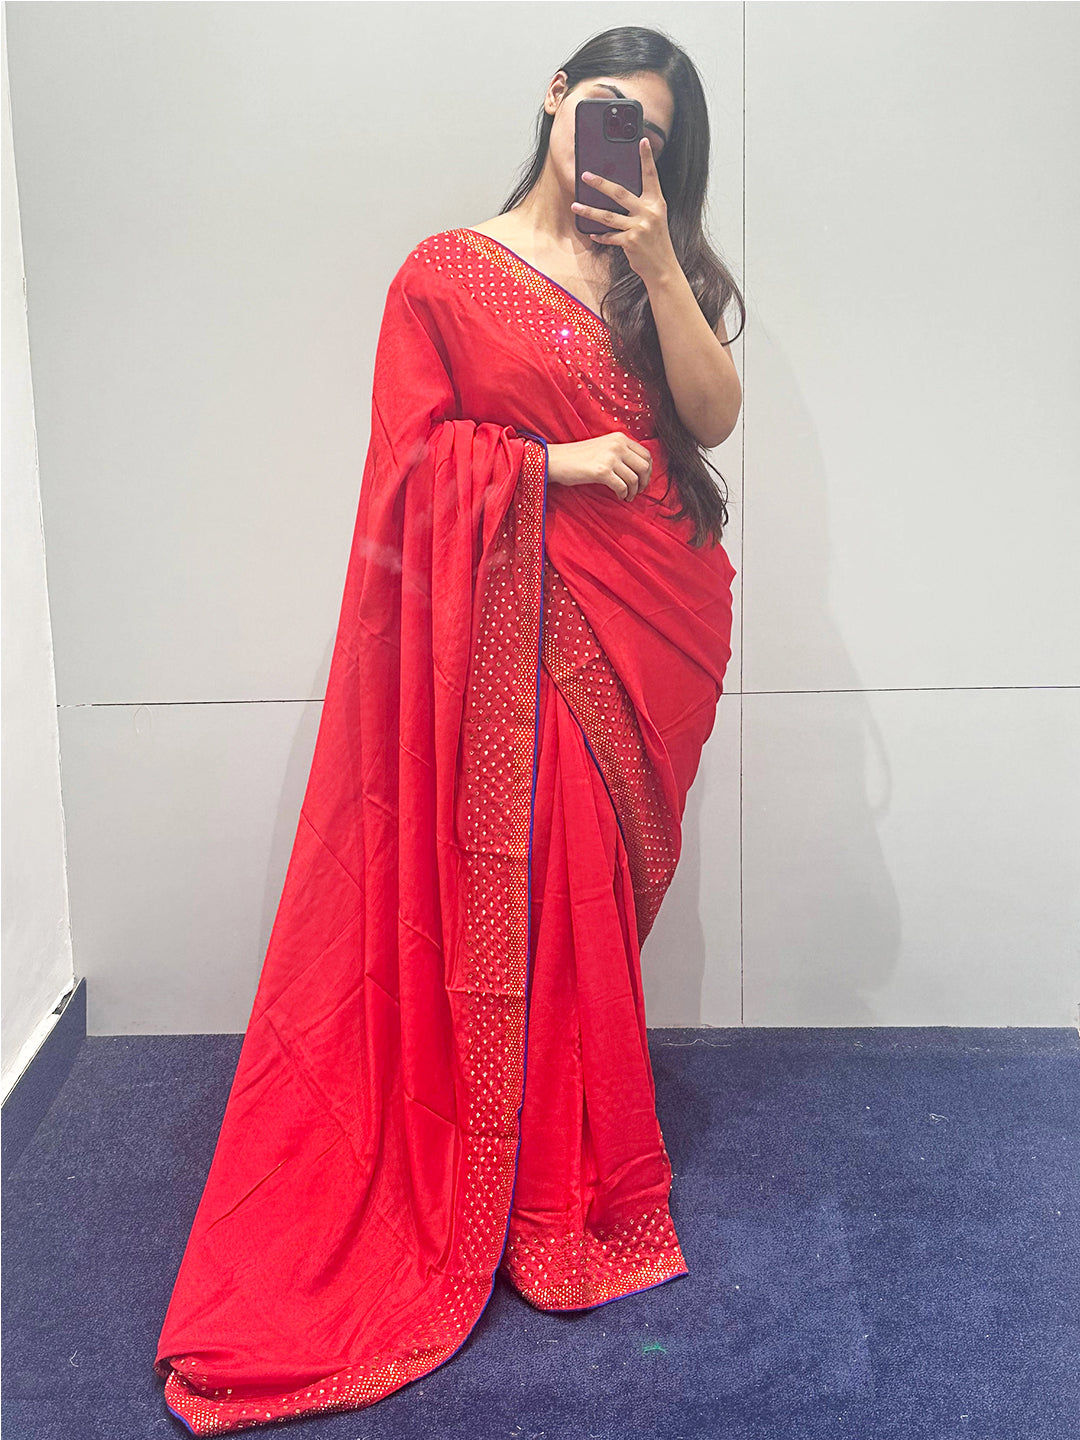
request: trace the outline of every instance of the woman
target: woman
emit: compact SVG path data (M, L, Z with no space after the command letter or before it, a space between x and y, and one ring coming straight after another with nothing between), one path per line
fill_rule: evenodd
M638 951L676 867L685 797L712 726L730 649L732 567L718 536L727 511L700 452L733 428L741 397L719 314L735 287L700 234L709 137L701 84L686 55L654 31L620 27L590 41L551 81L531 175L495 220L428 236L408 255L390 285L376 356L371 433L327 693L290 864L215 1153L163 1325L155 1362L169 1408L196 1434L217 1434L302 1414L364 1407L443 1363L463 1345L502 1273L536 1307L588 1308L688 1273L667 1205L672 1173L655 1112ZM616 92L643 102L643 195L594 180L627 214L573 205L573 109L583 96ZM595 241L574 229L575 209L614 227Z

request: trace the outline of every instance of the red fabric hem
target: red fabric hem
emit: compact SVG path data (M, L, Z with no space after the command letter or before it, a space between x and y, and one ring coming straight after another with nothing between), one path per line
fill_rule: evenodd
M600 1234L577 1230L556 1238L518 1239L509 1247L501 1268L515 1289L535 1307L545 1310L588 1309L689 1272L666 1204Z

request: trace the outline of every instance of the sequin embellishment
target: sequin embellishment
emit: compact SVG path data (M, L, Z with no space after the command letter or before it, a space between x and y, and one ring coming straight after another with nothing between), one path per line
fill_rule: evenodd
M502 1264L517 1290L536 1307L547 1310L587 1308L655 1285L688 1272L667 1204L655 1207L631 1220L623 1220L603 1230L568 1230L551 1238L512 1237Z
M654 418L648 387L616 360L610 328L596 313L500 242L480 232L461 228L438 233L418 245L416 255L432 260L472 294L476 300L508 324L514 324L546 350L556 355L577 387L591 394L611 418L612 428L621 428L640 441L654 433Z
M679 853L679 829L664 801L661 784L647 753L634 706L584 614L553 564L545 557L542 662L579 723L609 793L624 842L633 879L639 941L644 942L672 878ZM512 1227L502 1267L518 1291L539 1309L559 1310L589 1307L649 1287L688 1272L667 1203L593 1228L586 1223L551 1235ZM661 1162L670 1178L671 1164L658 1126Z
M674 817L644 743L635 708L586 617L553 564L544 557L544 616L542 662L563 694L584 733L608 789L625 844L633 878L639 945L644 943L675 872L681 844L680 820Z

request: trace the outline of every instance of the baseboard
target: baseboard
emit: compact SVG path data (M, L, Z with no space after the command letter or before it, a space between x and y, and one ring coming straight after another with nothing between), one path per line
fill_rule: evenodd
M66 998L55 1024L3 1104L0 1127L0 1180L6 1180L68 1077L76 1056L86 1037L87 1016L86 981L84 976Z

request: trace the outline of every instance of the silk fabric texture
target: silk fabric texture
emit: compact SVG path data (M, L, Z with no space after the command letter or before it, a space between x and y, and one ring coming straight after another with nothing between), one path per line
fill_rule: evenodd
M532 1304L547 1311L592 1307L688 1273L669 1210L672 1170L656 1115L639 952L676 867L686 796L714 721L730 651L732 566L722 544L695 547L654 428L655 395L615 360L611 331L593 311L492 237L458 228L427 237L406 257L389 286L376 354L370 436L324 705L287 873L214 1153L164 1319L154 1364L169 1408L197 1435L215 1435L295 1416L365 1407L448 1360L467 1340L501 1273ZM639 439L654 457L651 484L630 502L603 486L547 484L547 447L617 430Z

